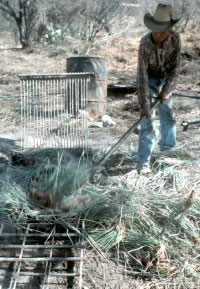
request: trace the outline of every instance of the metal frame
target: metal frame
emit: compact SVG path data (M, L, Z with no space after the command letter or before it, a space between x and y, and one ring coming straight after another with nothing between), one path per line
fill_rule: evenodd
M21 99L21 119L22 127L21 148L25 148L87 148L88 131L87 122L88 86L91 78L94 78L94 74L90 73L64 73L62 74L49 74L27 75L20 75Z
M80 234L69 229L65 229L58 224L40 223L29 223L27 224L19 224L23 232L17 233L4 232L4 226L2 223L0 230L0 236L1 240L11 239L7 244L3 244L0 241L0 251L5 255L10 255L12 249L12 256L4 257L0 256L0 264L4 263L13 265L12 271L6 270L0 270L0 278L4 277L5 278L9 277L7 289L12 289L21 288L22 284L25 286L32 286L27 288L50 289L55 287L55 279L57 278L65 284L63 286L59 284L59 288L70 288L66 281L70 278L76 279L76 286L72 288L82 289L82 274L84 255L84 244L82 234L84 223L80 230ZM79 262L79 272L67 272L67 270L62 269L62 273L55 269L55 264L60 264L64 261L66 265L73 262ZM32 280L28 283L20 281L23 278L41 278L40 284L36 284L34 285ZM64 250L68 251L73 249L79 253L78 256L69 256L69 252L64 256L60 257ZM35 257L35 253L40 253L40 257ZM29 266L36 267L30 271ZM66 231L63 233L59 233L61 229ZM18 244L17 245L14 241L15 239ZM57 254L55 257L55 250ZM53 278L54 282L51 283ZM36 269L40 267L40 270Z

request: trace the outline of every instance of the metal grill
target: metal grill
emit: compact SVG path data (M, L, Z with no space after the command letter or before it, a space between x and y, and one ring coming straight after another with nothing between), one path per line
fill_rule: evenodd
M30 223L25 225L21 224L20 227L21 228L20 233L15 233L5 229L7 228L2 223L0 230L0 265L0 288L5 289L57 289L82 288L82 271L84 252L83 240L80 234L77 233L68 229L67 230L58 224L40 223Z
M21 113L22 131L21 144L22 148L34 148L38 147L47 148L87 148L88 131L87 122L87 110L88 88L88 84L93 74L85 73L67 73L63 74L39 75L20 75L21 97Z

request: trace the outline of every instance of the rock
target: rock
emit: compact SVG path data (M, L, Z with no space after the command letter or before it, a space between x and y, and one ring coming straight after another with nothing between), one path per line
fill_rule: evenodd
M109 115L103 115L101 120L103 124L104 127L111 126L115 126L116 124L111 118Z
M91 128L103 128L103 122L95 122L91 124L90 127Z

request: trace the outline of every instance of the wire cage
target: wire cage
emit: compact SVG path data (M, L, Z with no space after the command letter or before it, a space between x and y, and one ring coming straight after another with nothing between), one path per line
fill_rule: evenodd
M21 223L18 224L18 230L17 232L11 224L0 224L0 288L5 289L29 289L53 289L57 288L62 289L66 288L83 289L83 268L85 247L83 237L84 227L84 223L81 224L73 230L69 228L65 228L57 223L51 222L42 223L34 221L25 224Z
M87 110L88 96L88 87L91 77L94 77L93 73L65 73L63 74L51 74L29 75L20 75L21 101L21 121L22 127L21 142L21 146L23 149L28 148L82 148L86 149L88 145L88 129L87 122L88 114Z

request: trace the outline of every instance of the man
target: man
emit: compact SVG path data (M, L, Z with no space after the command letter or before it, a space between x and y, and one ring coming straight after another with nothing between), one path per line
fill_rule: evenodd
M138 57L137 85L138 97L141 108L141 117L146 115L146 118L142 121L139 136L139 146L137 156L137 168L139 172L146 173L150 173L150 168L149 163L155 140L154 113L150 113L150 108L156 97L159 97L161 101L158 107L160 121L161 139L159 143L160 149L162 151L168 150L174 147L176 143L176 125L172 105L172 91L175 87L179 73L181 44L179 34L171 29L180 19L172 19L172 6L170 5L159 4L156 9L154 16L153 16L148 13L144 15L144 23L151 31L142 38L140 43Z

